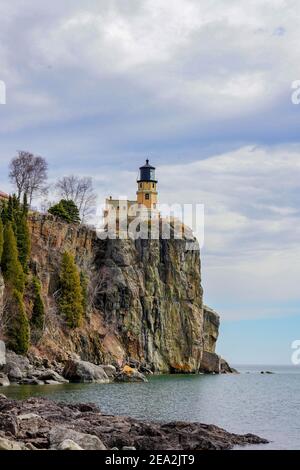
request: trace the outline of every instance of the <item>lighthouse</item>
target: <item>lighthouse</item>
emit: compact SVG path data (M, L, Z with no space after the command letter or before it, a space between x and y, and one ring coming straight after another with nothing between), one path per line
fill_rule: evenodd
M158 215L157 205L158 201L157 182L155 174L155 167L151 166L148 158L145 164L139 168L139 176L137 180L138 187L137 192L137 202L140 214L145 213L151 218L156 215Z
M105 208L103 212L103 223L104 227L112 226L115 220L117 233L119 233L119 220L121 211L127 212L129 222L136 217L142 218L144 220L155 219L159 219L160 215L158 208L158 201L157 182L155 172L155 167L151 166L148 158L145 164L139 168L139 174L137 180L137 185L138 185L136 194L137 196L136 200L118 199L113 199L112 196L106 199Z

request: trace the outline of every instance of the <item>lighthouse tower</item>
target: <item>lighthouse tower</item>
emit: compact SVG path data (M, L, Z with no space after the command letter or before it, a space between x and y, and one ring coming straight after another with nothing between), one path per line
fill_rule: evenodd
M148 159L147 159L145 164L139 168L139 177L137 181L138 186L137 195L137 201L140 215L144 214L151 218L158 217L158 211L157 206L158 202L157 181L155 175L155 167L151 166Z

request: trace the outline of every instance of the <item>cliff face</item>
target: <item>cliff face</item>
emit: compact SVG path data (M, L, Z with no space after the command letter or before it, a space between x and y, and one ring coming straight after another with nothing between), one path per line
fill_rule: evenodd
M121 365L129 361L137 361L156 372L199 372L204 350L214 354L216 341L218 334L218 315L208 309L203 310L199 251L187 250L187 240L100 240L94 231L85 227L71 226L47 216L35 215L30 220L32 244L31 267L41 280L47 308L45 333L33 351L43 353L57 359L65 359L73 352L79 353L82 359L97 363L114 362ZM66 329L63 320L57 311L55 299L58 286L58 279L61 257L65 250L74 253L78 267L89 277L89 296L90 310L82 327L72 331Z
M204 324L203 335L203 342L204 350L211 353L215 353L216 345L219 334L220 318L217 312L210 308L205 305L203 307Z
M100 291L97 297L97 306L104 316L104 322L118 332L129 356L153 365L159 371L175 371L192 372L198 369L203 346L202 337L203 325L202 292L200 281L200 267L199 252L186 250L186 240L168 240L150 241L146 240L132 241L109 240L95 244L96 257L95 264L105 288Z

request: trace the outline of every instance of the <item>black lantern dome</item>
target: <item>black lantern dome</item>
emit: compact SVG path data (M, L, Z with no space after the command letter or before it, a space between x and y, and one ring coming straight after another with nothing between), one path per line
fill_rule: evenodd
M155 178L155 167L151 166L149 163L149 159L146 159L146 163L138 169L140 170L139 175L138 183L143 182L152 182L157 183L157 181Z

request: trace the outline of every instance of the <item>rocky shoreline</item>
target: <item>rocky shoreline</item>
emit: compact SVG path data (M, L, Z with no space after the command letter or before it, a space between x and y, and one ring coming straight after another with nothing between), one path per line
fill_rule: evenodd
M29 352L26 356L18 355L12 351L6 350L5 343L0 340L0 386L9 386L10 384L27 385L54 385L66 383L98 383L121 382L147 382L147 376L153 373L147 364L139 363L138 361L128 358L126 364L121 367L116 364L101 364L99 365L83 360L76 354L71 354L69 359L63 362L52 361L45 357L36 356ZM222 368L220 373L233 373L238 372L233 369L222 359L221 364ZM209 359L205 358L207 365L206 373L214 373L213 368L209 370Z
M18 355L12 351L6 350L4 341L0 341L0 387L10 386L10 384L27 385L54 385L66 383L98 383L121 382L147 382L146 374L151 374L152 372L139 363L133 363L129 361L129 364L121 368L110 364L97 365L89 362L81 360L79 356L73 354L70 359L62 363L55 361L51 361L47 358L40 357L29 354L26 356Z
M186 450L226 450L231 449L235 446L242 446L252 444L263 444L269 441L252 434L241 435L230 433L216 426L197 423L190 423L177 421L166 423L140 421L129 417L104 415L96 405L87 403L72 404L55 402L42 398L32 398L22 401L8 399L4 395L0 395L0 450Z

